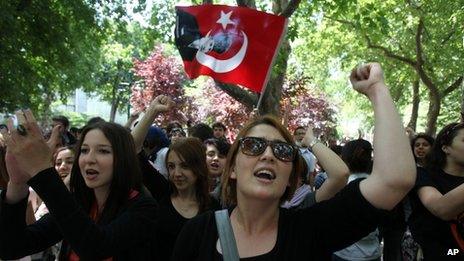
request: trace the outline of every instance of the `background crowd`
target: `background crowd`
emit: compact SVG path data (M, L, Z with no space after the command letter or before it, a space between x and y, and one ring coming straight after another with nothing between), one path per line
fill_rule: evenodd
M143 260L221 260L224 246L218 239L213 211L227 208L240 259L253 260L439 260L463 257L464 167L464 124L452 123L444 127L435 138L421 133L406 132L383 81L383 72L378 64L369 64L353 71L350 79L355 90L368 97L375 113L375 134L372 142L360 138L342 143L325 144L315 136L310 126L300 126L293 130L287 129L280 120L270 116L256 116L234 136L236 140L229 140L226 126L220 122L209 125L202 122L188 127L173 121L166 126L152 126L156 117L176 107L172 99L163 95L157 96L139 119L131 119L125 127L93 117L82 129L72 128L65 116L54 116L50 133L43 133L30 110L19 111L1 127L0 146L0 183L1 195L0 218L0 259L54 260L101 260L120 259Z

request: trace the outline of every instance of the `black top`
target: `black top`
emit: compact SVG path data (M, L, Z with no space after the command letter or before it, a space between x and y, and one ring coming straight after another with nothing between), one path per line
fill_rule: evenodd
M440 193L445 194L464 183L464 177L460 177L448 174L441 170L436 173L427 172L424 168L418 167L416 182L414 189L409 193L412 209L412 213L408 221L411 232L415 240L421 245L425 260L442 260L445 258L458 258L462 260L464 256L463 251L459 251L459 255L454 256L448 254L448 251L459 248L455 241L450 229L450 223L435 216L427 210L420 200L417 193L420 188L427 186L435 187Z
M139 153L140 166L143 172L143 176L144 184L158 202L160 206L158 219L159 225L156 230L156 236L158 240L158 246L156 250L156 260L169 260L171 256L177 237L184 225L189 219L184 217L177 212L172 203L170 190L168 181L149 163L147 158L141 153ZM210 202L209 207L205 210L215 210L220 209L220 205L218 201L211 196L210 197ZM203 211L198 214L205 212Z
M277 241L273 249L265 254L248 258L244 258L240 260L330 260L332 252L348 246L365 236L376 228L379 221L387 212L374 208L361 194L358 180L350 183L332 199L318 203L308 209L290 210L280 208ZM222 260L222 255L215 249L218 237L214 214L210 211L187 222L177 239L172 260Z
M25 220L27 201L27 197L16 204L5 204L5 191L1 195L0 218L0 259L14 259L42 251L64 239L60 260L68 257L70 248L83 260L101 260L112 256L114 260L121 259L131 259L144 260L151 259L150 251L154 243L154 231L157 208L156 202L152 199L139 195L130 200L127 206L123 207L118 216L108 224L96 225L76 202L68 191L53 167L39 173L29 180L28 184L34 189L47 206L50 213L45 215L36 222L30 225L26 225Z

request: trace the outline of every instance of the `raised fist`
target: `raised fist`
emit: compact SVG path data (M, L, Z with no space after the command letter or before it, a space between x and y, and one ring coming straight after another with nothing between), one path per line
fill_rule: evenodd
M174 106L174 102L170 97L163 95L159 95L151 102L150 107L152 109L158 112L165 112L169 110Z
M350 79L354 89L359 92L368 96L369 96L375 87L380 84L383 87L385 87L382 68L381 68L380 64L376 63L368 63L370 64L363 65L356 68L351 72Z

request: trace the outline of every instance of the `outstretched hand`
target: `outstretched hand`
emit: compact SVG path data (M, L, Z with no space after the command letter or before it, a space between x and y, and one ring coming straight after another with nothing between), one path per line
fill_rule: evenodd
M356 68L351 72L350 79L354 89L359 92L369 97L372 93L376 86L380 84L384 86L384 81L383 72L381 66L377 63L367 63L369 64L362 65Z
M159 95L151 102L150 107L152 109L158 112L164 112L168 111L174 106L174 102L170 97L163 95Z
M52 151L45 141L34 117L30 110L26 110L24 111L17 111L16 115L19 124L18 129L14 127L13 121L11 118L7 121L8 131L2 130L2 134L6 137L5 141L6 141L8 156L7 161L7 168L13 173L9 173L11 179L18 179L18 181L23 181L24 171L30 177L32 177L39 172L52 166ZM22 171L15 171L18 164Z

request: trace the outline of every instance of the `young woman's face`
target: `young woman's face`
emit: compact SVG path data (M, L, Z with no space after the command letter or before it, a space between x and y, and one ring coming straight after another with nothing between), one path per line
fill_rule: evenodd
M71 172L72 166L74 162L74 154L71 150L67 149L66 149L59 152L58 153L56 157L55 164L55 169L58 173L60 175L61 179L65 179Z
M101 130L97 129L92 129L85 136L81 148L81 152L79 156L79 167L86 184L90 188L108 190L110 186L113 176L113 162L114 160L113 149L110 143Z
M289 185L289 178L291 174L293 163L276 158L270 146L267 146L262 154L255 156L245 155L240 147L231 173L231 178L237 180L237 200L251 198L265 200L279 200ZM253 127L245 137L256 137L263 138L268 141L274 141L287 142L277 129L269 125L262 124Z
M431 145L426 139L422 138L418 138L414 143L414 156L415 154L416 158L423 159L429 153L431 149Z
M206 149L206 160L209 173L210 176L215 178L221 176L223 172L226 161L226 156L224 155L220 155L219 151L217 150L216 146L209 144L207 144Z
M167 166L168 171L169 175L169 178L173 183L178 191L183 191L191 189L194 189L197 178L193 172L183 159L174 151L170 151L168 155Z
M444 150L447 156L447 160L455 163L460 165L464 165L464 129L460 129L457 134L452 141L452 143L448 146L444 146L445 148Z

